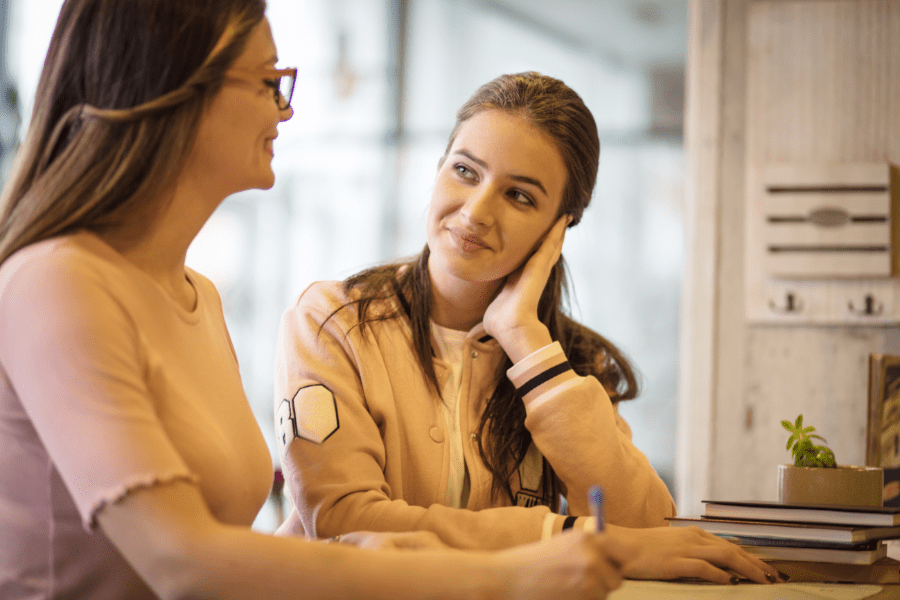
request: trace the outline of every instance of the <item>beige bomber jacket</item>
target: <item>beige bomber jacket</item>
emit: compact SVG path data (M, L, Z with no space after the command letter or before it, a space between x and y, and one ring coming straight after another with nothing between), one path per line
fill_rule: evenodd
M478 325L467 335L460 401L460 422L465 460L472 486L465 510L443 506L449 471L448 429L442 413L440 397L429 388L414 355L408 318L398 318L371 323L364 334L359 327L355 306L333 312L348 301L338 281L313 283L282 316L277 348L275 391L275 423L287 490L293 507L278 533L324 538L353 531L432 531L450 546L467 549L497 549L539 540L548 531L544 520L550 508L536 504L532 489L536 475L523 465L512 484L517 506L506 497L491 498L491 475L479 456L476 434L484 404L493 391L497 369L505 356L499 344ZM567 487L568 515L588 517L587 489L596 483L604 486L606 521L617 525L639 527L662 526L675 510L671 495L646 458L631 442L631 431L596 378L578 376L570 369L558 344L553 344L515 365L507 373L519 390L525 389L526 424L540 453L550 462ZM434 364L441 387L450 368L438 359ZM565 516L557 516L550 527L553 533L561 531Z

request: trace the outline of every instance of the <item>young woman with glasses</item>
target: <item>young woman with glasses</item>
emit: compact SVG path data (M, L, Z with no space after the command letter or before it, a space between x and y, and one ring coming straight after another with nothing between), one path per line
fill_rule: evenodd
M281 598L599 598L617 586L634 549L607 537L583 534L507 552L470 554L441 550L429 534L397 537L360 533L346 540L382 551L258 534L250 528L272 485L272 459L245 397L217 293L210 281L184 265L186 250L223 198L241 190L273 186L272 150L280 122L290 119L294 69L275 69L276 52L261 0L65 0L41 76L29 129L3 193L0 221L0 595L3 599Z
M281 530L325 538L356 529L383 531L430 530L451 546L466 549L499 549L553 537L564 529L591 530L596 526L587 497L593 484L603 485L607 534L635 543L644 550L625 575L650 578L697 577L728 583L736 571L758 582L775 581L774 569L732 544L703 531L667 528L665 518L674 514L672 497L645 457L632 443L630 429L618 413L617 404L638 394L632 367L615 345L569 317L564 310L565 275L561 252L566 227L577 225L591 198L598 170L599 142L595 120L578 95L561 81L534 72L500 76L479 89L461 109L437 171L426 222L424 250L416 257L364 271L342 282L320 282L310 286L283 316L279 339L275 391L276 424L287 488L295 506ZM560 514L561 495L567 500L567 514Z

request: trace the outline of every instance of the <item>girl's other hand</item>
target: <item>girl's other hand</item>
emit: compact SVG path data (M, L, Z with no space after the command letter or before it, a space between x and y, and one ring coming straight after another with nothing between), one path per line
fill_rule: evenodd
M432 532L428 531L394 532L382 532L360 531L341 535L328 541L352 545L362 549L385 550L449 550L448 546L442 542L438 536Z
M621 586L625 571L638 554L638 549L630 544L606 535L576 531L567 531L548 540L514 548L500 553L499 557L512 567L511 579L505 588L508 593L507 597L522 600L555 600L562 598L576 600L605 598L607 594Z
M626 577L634 579L649 579L668 580L682 578L698 578L721 584L735 583L735 573L758 583L773 583L781 580L776 569L743 550L740 546L716 536L698 527L674 528L668 527L646 528L628 528L608 525L607 533L614 538L631 543L641 549L640 556L626 568Z
M567 224L571 221L570 215L562 215L543 239L538 248L521 267L509 275L500 291L488 307L483 318L484 329L497 340L514 363L551 342L546 326L539 321L537 312L540 298L548 280L551 270L560 257Z

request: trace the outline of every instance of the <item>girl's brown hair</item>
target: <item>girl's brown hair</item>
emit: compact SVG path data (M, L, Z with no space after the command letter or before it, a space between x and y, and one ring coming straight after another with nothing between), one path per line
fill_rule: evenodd
M220 88L227 68L241 54L254 27L264 19L265 0L66 0L62 6L40 78L30 124L0 199L0 264L19 248L47 238L84 229L97 232L117 228L131 234L165 208L165 194L179 174L194 141L202 112Z
M559 213L573 216L572 225L578 223L591 198L598 171L600 145L595 121L580 97L560 80L532 72L500 76L480 88L460 109L442 163L463 124L474 115L487 110L503 110L523 117L552 139L563 157L568 174ZM399 295L408 312L413 334L414 351L428 383L440 394L433 362L431 327L431 283L427 268L430 249L426 246L421 254L407 262L378 266L350 277L344 283L345 292L354 294L361 328L374 321L404 317L406 311L382 309L386 304L377 301ZM566 316L567 294L565 265L561 256L552 269L538 306L538 317L548 328L553 340L559 341L573 369L581 376L593 375L601 382L613 403L637 397L638 385L633 368L618 348L599 334ZM507 357L497 373L498 384L487 404L479 425L478 443L482 459L492 473L494 498L504 493L514 503L510 479L522 462L531 443L531 436L524 424L525 411L522 397L504 373L512 364ZM558 511L560 495L565 493L564 485L545 459L541 493L543 503Z

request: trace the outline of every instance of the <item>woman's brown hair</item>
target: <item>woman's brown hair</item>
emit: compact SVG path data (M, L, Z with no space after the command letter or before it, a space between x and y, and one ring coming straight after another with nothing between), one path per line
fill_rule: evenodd
M459 110L442 163L462 125L474 115L487 110L502 110L523 117L554 141L562 157L568 174L559 213L573 216L571 226L578 223L591 198L598 171L600 142L593 116L578 94L559 80L533 72L501 76L482 86ZM433 362L431 327L431 283L427 268L430 249L426 246L421 254L407 262L378 266L350 277L344 283L345 292L354 294L361 328L374 321L404 317L408 313L413 334L414 351L428 383L440 394ZM567 292L565 263L561 257L552 270L539 302L538 317L549 329L552 339L560 343L573 369L581 376L593 375L600 381L614 403L636 397L638 386L634 371L622 352L602 336L566 316ZM494 498L504 493L514 503L510 479L522 462L531 443L531 436L525 425L525 409L521 396L505 374L512 362L507 357L497 373L498 384L487 404L479 425L478 440L482 460L492 473ZM565 493L564 485L545 459L541 493L543 503L558 511L560 495ZM382 300L398 295L408 310L384 310ZM375 311L374 302L382 307Z
M0 264L19 248L47 238L84 229L98 232L111 229L132 233L165 208L165 194L179 174L194 141L202 112L220 88L226 70L242 52L253 29L264 17L266 0L66 0L60 12L39 81L30 124L0 199Z

